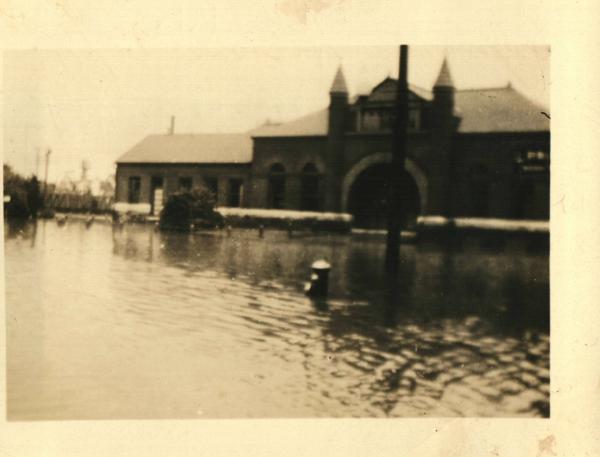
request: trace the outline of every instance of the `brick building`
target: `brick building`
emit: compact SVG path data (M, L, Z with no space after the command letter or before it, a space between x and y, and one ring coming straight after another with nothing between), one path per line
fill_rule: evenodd
M237 134L192 135L169 134L148 136L117 160L117 202L147 203L149 211L158 212L166 195L188 187L205 186L215 192L220 206L232 206L342 212L353 213L357 226L376 227L384 224L387 164L391 161L391 123L394 110L396 81L388 77L366 94L350 99L343 73L339 68L331 87L329 107L285 123L264 125L249 132ZM410 85L408 145L402 207L407 224L419 215L513 219L549 219L549 176L550 142L549 120L543 109L526 98L510 85L493 89L456 90L447 64L445 60L432 91Z

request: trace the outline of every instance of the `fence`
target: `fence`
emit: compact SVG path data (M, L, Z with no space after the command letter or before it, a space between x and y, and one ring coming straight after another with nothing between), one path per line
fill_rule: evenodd
M111 211L114 200L113 196L96 196L89 194L65 193L51 193L46 196L45 201L45 206L59 212L80 212L103 213L107 213Z

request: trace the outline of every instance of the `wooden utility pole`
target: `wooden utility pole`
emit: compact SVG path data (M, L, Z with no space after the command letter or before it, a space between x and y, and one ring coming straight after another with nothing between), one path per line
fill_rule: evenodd
M392 161L388 175L388 210L386 256L385 262L387 271L396 271L399 263L400 246L401 217L402 211L401 204L402 182L405 169L405 162L407 143L408 111L408 83L407 79L408 63L408 45L400 45L399 76L397 86L395 117L392 130Z

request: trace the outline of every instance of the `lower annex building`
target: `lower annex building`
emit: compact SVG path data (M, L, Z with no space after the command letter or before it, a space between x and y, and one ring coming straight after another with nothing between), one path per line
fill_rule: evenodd
M340 67L331 86L329 107L288 122L277 124L269 123L251 131L237 134L173 134L149 135L118 159L116 177L116 203L144 203L149 213L158 214L169 194L203 185L216 194L218 206L353 213L355 226L373 228L384 226L386 211L386 175L391 157L391 130L397 81L388 77L373 88L369 94L356 96L350 101L344 76ZM456 90L445 59L432 91L410 85L408 143L402 207L406 224L412 224L419 215L434 216L548 220L549 214L550 122L545 110L528 99L510 85L488 89Z

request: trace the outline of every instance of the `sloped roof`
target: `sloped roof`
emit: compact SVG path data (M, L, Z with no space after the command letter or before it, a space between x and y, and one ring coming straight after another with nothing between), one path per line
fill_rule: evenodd
M147 136L118 159L116 163L208 163L215 164L250 163L252 159L252 141L250 135L246 133L238 134L157 134Z
M433 99L433 94L432 92L428 90L415 85L409 84L409 90L421 98L430 101Z
M390 77L388 77L373 88L371 92L368 96L368 101L373 102L393 102L396 100L397 80ZM432 92L409 83L409 91L418 97L427 100L431 100L433 96Z
M462 133L521 132L528 131L550 131L549 119L540 113L546 109L535 104L509 85L499 88L456 90L455 95L455 112L462 119L457 132ZM289 122L262 126L252 132L253 137L318 136L327 134L328 112L326 108ZM385 102L395 100L395 80L387 78L376 87L371 94L378 93L374 100L369 95L369 101ZM408 85L411 92L427 100L432 100L433 96L431 92L416 86Z
M250 132L252 137L269 137L292 136L316 136L327 135L328 119L328 109L325 108L288 122L277 124L270 124L264 125Z
M457 115L462 118L459 128L459 133L513 132L534 131L550 131L550 122L547 116L542 113L545 109L531 101L509 85L501 88L466 90L455 91L455 110Z

